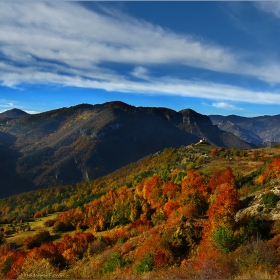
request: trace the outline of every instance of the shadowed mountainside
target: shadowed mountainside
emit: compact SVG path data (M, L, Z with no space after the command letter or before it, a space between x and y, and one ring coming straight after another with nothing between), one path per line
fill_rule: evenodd
M183 110L179 112L166 108L136 107L118 101L95 105L83 104L67 108L63 108L33 115L29 115L18 118L0 118L0 130L8 137L14 138L7 146L3 145L7 153L16 154L10 161L15 166L8 171L15 180L1 179L1 196L3 197L21 192L16 186L21 185L27 186L25 191L32 189L52 186L73 184L77 182L88 181L107 174L125 165L135 161L147 155L169 147L178 147L198 142L202 138L206 138L210 144L223 147L250 148L255 146L244 142L232 134L221 130L216 126L212 124L209 117L198 113L190 109Z

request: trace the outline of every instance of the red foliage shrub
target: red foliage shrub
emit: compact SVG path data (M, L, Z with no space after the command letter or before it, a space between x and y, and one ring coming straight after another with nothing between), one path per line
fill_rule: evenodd
M67 233L64 237L64 239L62 242L64 251L68 251L66 250L72 249L75 256L80 257L85 253L88 247L89 243L93 242L95 239L95 237L90 233L77 233L72 237L70 237Z
M219 149L215 148L211 150L210 154L212 157L216 157L214 156L218 155L218 150Z
M204 179L199 171L193 170L189 170L187 176L182 182L182 201L183 203L187 203L196 204L197 206L198 211L202 214L204 214L208 207L208 205L209 189L207 185L205 184Z
M214 192L218 186L225 183L230 185L234 185L236 179L234 175L233 174L232 169L229 167L228 167L223 171L222 172L217 170L213 172L208 184L208 185L212 192Z
M143 219L145 220L139 219L135 221L129 224L128 229L129 230L135 234L141 233L148 230L154 226L150 220Z
M175 184L172 182L168 182L164 188L162 192L162 194L168 198L169 200L172 199L176 198L176 197L180 192L181 191L179 186Z
M33 215L34 219L43 217L43 214L41 212L37 211L34 215L34 217Z
M220 250L213 247L209 239L204 239L201 241L198 253L193 263L195 269L198 277L204 279L222 279L231 278L237 274L237 267L235 258L233 258L228 254L226 255L221 253Z
M210 205L208 210L207 213L209 217L209 223L212 224L212 227L218 226L218 225L226 223L230 223L234 221L234 215L238 209L239 203L239 196L238 192L233 186L228 184L229 183L225 183L221 185L220 185L218 189L216 191L216 200Z
M34 251L35 258L42 259L47 259L52 265L61 267L65 265L66 263L66 261L62 255L62 251L59 245L59 243L57 244L55 244L51 242L52 243L44 243L38 248Z
M8 262L10 267L9 271L6 271L4 278L5 279L16 279L21 272L21 270L25 260L25 252L21 251L13 251L8 253L7 262Z
M123 240L123 241L130 237L129 229L124 229L126 228L122 226L121 228L114 230L110 231L107 235L102 235L102 241L106 243L108 245L112 245L116 243L121 240Z
M180 204L178 202L174 201L171 201L167 202L164 206L165 213L167 218L169 218L173 211L174 211L180 207Z
M159 250L154 256L154 263L157 268L163 267L167 266L169 260L168 258L168 254L167 256L166 252Z
M167 265L173 261L173 255L171 251L167 242L155 231L145 240L145 241L138 249L136 253L136 261L140 261L144 259L147 254L152 254L150 255L154 257L157 256L157 263L158 267L163 267L161 266Z
M186 219L194 217L198 215L198 209L196 204L187 204L177 209L178 213L179 214L181 218L182 217L186 218Z
M257 178L256 182L262 184L267 180L271 178L279 178L280 176L280 157L279 157L275 159L274 159L271 163L267 165L263 173Z
M158 208L163 205L163 201L162 190L165 183L158 175L155 175L147 181L144 186L143 191L143 196L147 201L150 205L152 209L154 209Z

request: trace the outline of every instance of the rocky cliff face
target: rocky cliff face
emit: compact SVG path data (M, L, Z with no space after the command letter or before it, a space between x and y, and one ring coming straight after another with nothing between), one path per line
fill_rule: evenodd
M188 132L197 136L201 139L201 138L205 138L210 143L217 146L224 147L238 148L243 149L243 148L256 147L253 145L251 145L243 141L232 133L223 131L219 129L217 125L212 125L211 119L207 115L202 115L190 109L186 109L179 112L183 117L183 122L177 125L182 129L188 131Z
M280 183L279 179L275 179L270 182L270 186L269 193L274 197L274 203L271 203L273 200L269 200L270 203L268 203L264 200L264 196L269 192L267 190L262 190L252 194L249 196L241 200L242 207L236 214L235 219L239 220L247 216L249 217L253 217L260 220L280 220Z

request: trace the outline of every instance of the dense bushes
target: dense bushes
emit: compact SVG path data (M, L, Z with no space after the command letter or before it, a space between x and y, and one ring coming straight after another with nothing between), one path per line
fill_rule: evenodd
M279 197L275 194L272 192L267 192L263 194L261 199L261 203L265 204L267 207L274 208L279 200Z
M0 246L6 243L6 241L4 231L1 231L0 234Z
M50 235L49 231L43 230L40 231L34 235L27 238L24 243L24 247L27 249L31 249L35 247L39 247L42 243L47 241L50 237Z
M106 275L113 272L116 269L121 267L125 265L125 262L123 258L116 252L113 252L109 257L106 263L103 265L102 270L101 269L103 275Z
M151 271L155 268L155 263L154 258L150 253L146 253L143 259L137 263L135 265L135 270L139 273L143 273Z
M234 255L236 259L240 273L253 277L256 270L257 271L268 271L273 272L277 268L280 263L280 258L279 254L275 248L271 244L266 241L257 238L251 242L245 245L238 248Z
M45 227L51 227L55 224L56 220L48 219L50 220L47 220L43 223Z
M53 228L53 232L55 232L66 231L67 229L67 228L64 222L59 221L55 221L57 222L54 222L53 226L52 230Z

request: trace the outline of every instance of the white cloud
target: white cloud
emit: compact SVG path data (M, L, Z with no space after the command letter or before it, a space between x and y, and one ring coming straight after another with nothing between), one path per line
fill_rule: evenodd
M142 21L137 21L128 17L123 21L89 11L74 3L64 2L54 3L28 2L23 6L15 2L0 2L0 21L1 25L0 38L3 43L1 50L5 55L14 61L26 63L38 64L37 58L62 62L76 68L90 68L91 65L106 61L113 62L138 64L171 63L180 63L196 67L201 67L213 70L225 70L234 64L234 56L226 50L213 44L200 42L189 36L183 37Z
M26 1L23 6L16 1L0 2L0 52L3 58L0 64L0 84L11 87L24 83L57 84L67 86L97 88L113 91L153 94L161 94L189 96L221 100L241 101L266 104L280 104L280 97L278 93L256 92L228 85L177 79L171 76L155 78L151 77L147 68L151 66L158 66L167 68L171 65L178 64L215 71L247 75L272 83L280 83L280 67L278 62L272 63L259 61L258 65L246 62L246 56L240 54L211 42L207 42L190 36L180 35L157 26L120 14L102 15L87 9L76 3L70 2L56 2ZM132 81L122 73L118 73L116 69L103 66L107 62L111 64L128 64L135 69L129 74L144 80L142 81Z
M217 108L228 110L242 110L242 108L239 108L234 105L230 104L226 102L216 102L212 103L212 107L213 106Z
M27 111L23 110L27 113L30 114L36 114L40 113L40 112L32 110L25 110Z
M132 72L131 74L136 77L139 78L143 79L147 79L148 77L147 78L148 70L146 68L139 66L137 67L135 67Z
M6 100L5 99L1 99L3 100L0 100L0 113L4 112L5 111L15 108L14 103Z
M0 107L3 108L9 108L7 109L14 107L15 106L14 102L10 102L6 100L2 100L4 99L0 100Z

